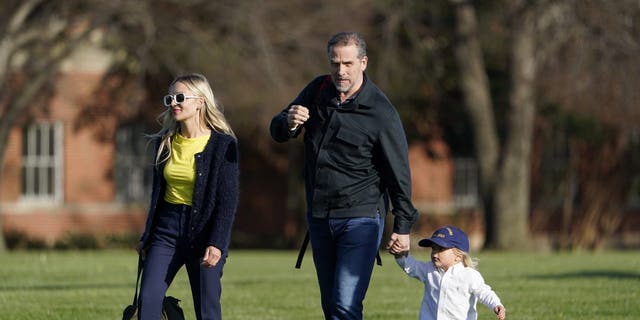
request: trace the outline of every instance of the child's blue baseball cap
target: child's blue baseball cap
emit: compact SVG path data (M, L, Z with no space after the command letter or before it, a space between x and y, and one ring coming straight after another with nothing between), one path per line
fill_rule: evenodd
M469 241L467 235L460 229L456 227L452 226L446 226L436 230L430 238L426 238L419 241L418 245L422 247L430 247L433 243L443 248L456 248L461 250L465 252L469 252Z

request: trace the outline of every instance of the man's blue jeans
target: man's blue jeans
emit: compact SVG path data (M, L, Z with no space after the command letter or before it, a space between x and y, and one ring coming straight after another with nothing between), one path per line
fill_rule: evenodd
M309 233L321 296L322 307L326 320L362 319L363 307L362 303L365 297L378 251L384 227L384 219L379 213L376 217L364 217L329 219L314 218L307 214Z

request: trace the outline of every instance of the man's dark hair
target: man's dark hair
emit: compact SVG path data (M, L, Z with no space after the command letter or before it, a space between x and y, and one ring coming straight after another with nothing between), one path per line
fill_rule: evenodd
M332 36L327 45L327 53L330 59L332 49L336 46L345 46L353 44L357 46L358 52L358 58L362 58L367 55L366 50L366 43L364 39L356 32L341 32Z

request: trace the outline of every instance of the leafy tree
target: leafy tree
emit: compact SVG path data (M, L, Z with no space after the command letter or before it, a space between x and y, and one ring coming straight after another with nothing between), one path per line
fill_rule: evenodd
M3 161L10 130L34 108L41 106L63 60L71 55L77 47L87 40L96 26L96 22L100 20L87 11L81 1L55 1L28 0L24 1L3 1L0 13L0 166ZM4 250L5 246L3 237L0 237L0 250ZM0 230L3 225L0 218Z
M569 160L563 185L568 187L562 211L562 227L566 234L563 246L596 248L606 236L617 230L633 177L637 175L637 165L629 159L637 159L637 148L629 134L634 127L620 115L636 116L637 97L630 89L637 80L629 78L626 71L638 68L637 42L630 40L637 28L628 22L638 17L639 9L637 3L622 1L613 4L606 1L497 1L481 7L483 16L497 32L486 32L476 21L476 8L471 1L452 0L456 18L456 55L465 102L470 114L477 156L480 163L482 190L487 220L487 241L489 246L512 249L528 247L531 185L532 169L538 169L533 146L534 134L547 119L537 111L542 103L559 105L570 112L584 115L595 120L593 129L603 125L610 129L581 131L599 139L594 141L565 125L563 133L571 135L568 140ZM482 41L501 43L504 39L507 46L490 55L491 59L508 58L509 84L505 102L500 101L500 92L492 91L482 51L493 46ZM505 103L504 118L499 117L500 103ZM557 146L556 136L547 137ZM605 105L607 112L599 111ZM501 18L491 20L497 14Z
M538 210L547 212L547 218L558 224L557 247L565 249L584 249L597 250L623 227L623 217L629 206L632 186L640 175L640 143L637 136L640 111L637 107L640 97L636 89L640 82L634 75L640 70L640 47L637 41L638 25L632 22L640 19L640 6L637 2L625 0L617 1L589 0L554 2L550 3L548 13L539 23L539 31L546 44L539 53L543 78L538 84L541 91L540 106L544 115L537 124L541 136L547 136L550 147L546 152L538 147L539 159L535 168L538 173L533 182ZM544 184L541 177L550 177L555 184ZM556 211L549 204L549 199L555 200Z
M410 139L446 139L457 154L476 154L480 167L489 245L500 248L527 247L531 204L537 209L552 195L563 194L562 225L567 235L564 246L592 246L600 240L588 235L609 233L617 227L602 213L623 210L603 200L613 198L620 204L634 174L638 172L637 140L631 139L638 119L637 92L638 45L635 38L639 9L636 1L575 0L559 1L407 1L251 1L165 0L116 1L100 0L81 1L3 0L0 15L0 162L3 158L9 129L24 120L30 112L44 105L63 61L80 46L90 42L102 45L113 54L113 63L98 93L95 108L108 109L116 117L129 117L152 120L162 108L157 101L174 75L192 70L207 75L241 141L243 166L252 176L241 184L257 200L242 202L238 222L262 226L272 222L282 226L278 241L289 247L299 239L303 208L299 145L279 146L270 141L267 129L271 116L283 108L311 77L327 71L325 45L330 34L342 30L357 30L368 39L370 60L368 72L399 109ZM544 181L550 142L566 131L568 169L554 171L556 184ZM599 128L601 133L595 141L590 134ZM596 161L587 161L587 154L597 154Z

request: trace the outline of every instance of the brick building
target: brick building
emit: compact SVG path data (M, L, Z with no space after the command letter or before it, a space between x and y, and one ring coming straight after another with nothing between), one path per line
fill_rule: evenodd
M144 223L144 206L139 203L144 182L140 156L133 152L135 147L126 141L127 135L142 134L136 126L120 122L107 114L90 110L94 94L101 84L102 77L110 62L107 54L93 47L84 47L63 64L61 72L56 82L53 96L45 110L33 115L12 129L8 143L3 169L3 178L0 182L0 212L2 216L4 233L21 233L50 244L68 234L91 234L100 235L130 233L139 233ZM105 135L113 134L117 128L116 139L101 139Z
M149 189L148 152L143 134L151 132L137 121L127 118L127 106L112 106L117 112L95 107L95 100L101 98L96 93L103 84L103 76L110 62L107 54L93 47L86 47L66 61L56 82L53 96L44 110L31 116L12 130L7 148L0 185L0 213L2 217L4 234L21 234L27 237L40 240L49 245L68 235L87 234L97 237L128 234L135 236L141 232L145 220ZM428 234L438 225L453 222L460 224L472 233L472 246L481 246L480 216L474 208L477 203L477 180L475 164L470 160L451 160L446 144L436 141L429 144L413 144L410 148L414 202L420 211L435 213L422 217L416 228L416 236ZM241 201L232 241L265 245L266 241L278 242L277 238L283 234L294 233L292 244L301 230L277 219L285 209L286 187L271 171L260 167L260 161L254 161L249 150L241 150ZM269 183L275 187L265 188L265 183Z

